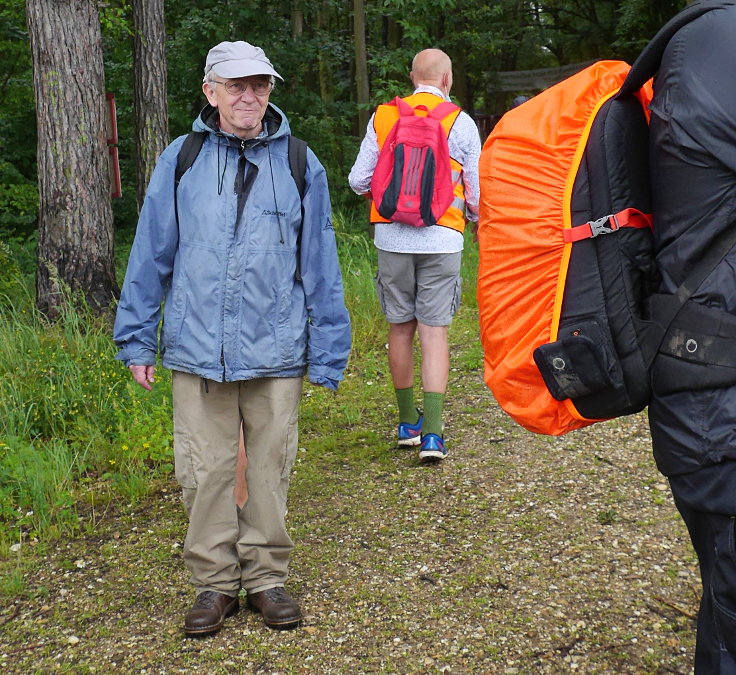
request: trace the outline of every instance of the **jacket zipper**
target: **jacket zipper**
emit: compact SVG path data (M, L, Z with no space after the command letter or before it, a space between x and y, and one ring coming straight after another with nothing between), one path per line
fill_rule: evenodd
M224 352L224 335L225 313L225 295L223 295L222 313L221 320L221 325L223 337L223 341L221 342L220 361L222 368L222 382L226 382L226 370ZM241 158L243 157L246 145L244 140L241 140L240 146L241 152ZM225 272L226 286L227 286L229 259L229 255L228 253ZM237 227L237 221L233 229L231 247L236 236L235 231ZM241 197L236 194L236 220L237 218L237 200ZM236 169L236 182L238 179L238 172L240 169L239 165Z

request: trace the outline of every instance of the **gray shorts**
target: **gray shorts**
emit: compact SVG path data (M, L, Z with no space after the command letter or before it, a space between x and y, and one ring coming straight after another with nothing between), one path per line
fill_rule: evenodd
M435 254L394 253L378 249L378 270L375 281L380 305L389 323L404 323L414 319L428 326L448 326L459 306L461 286L460 268L462 252Z

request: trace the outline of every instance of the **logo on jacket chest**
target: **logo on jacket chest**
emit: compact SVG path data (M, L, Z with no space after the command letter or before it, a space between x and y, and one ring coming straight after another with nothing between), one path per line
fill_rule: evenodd
M286 217L286 212L278 210L263 209L261 216L263 216L261 217L267 216Z

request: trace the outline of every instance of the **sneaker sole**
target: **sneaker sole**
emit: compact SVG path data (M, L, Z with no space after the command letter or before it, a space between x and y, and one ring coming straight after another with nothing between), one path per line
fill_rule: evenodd
M427 451L423 451L419 453L420 462L434 462L442 460L446 457L446 453L442 453L441 451L437 450L429 450Z
M402 447L410 447L417 446L421 444L421 435L416 435L418 436L412 438L406 439L401 439L397 441L397 444Z

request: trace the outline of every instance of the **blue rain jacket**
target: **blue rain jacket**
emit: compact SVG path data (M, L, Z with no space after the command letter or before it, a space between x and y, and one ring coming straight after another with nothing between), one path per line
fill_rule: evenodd
M193 124L193 130L209 132L194 165L183 175L177 192L178 227L174 207L174 174L178 153L185 136L175 139L161 155L152 176L142 208L117 311L113 337L120 350L116 358L128 365L153 365L159 349L164 367L219 381L236 381L264 377L307 376L312 383L336 389L347 362L351 341L349 316L345 307L325 170L312 151L308 149L305 194L303 204L288 164L288 120L278 108L270 103L264 118L264 135L246 141L218 130L216 109L207 106ZM159 339L162 300L163 322Z

